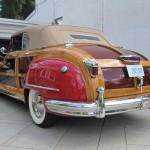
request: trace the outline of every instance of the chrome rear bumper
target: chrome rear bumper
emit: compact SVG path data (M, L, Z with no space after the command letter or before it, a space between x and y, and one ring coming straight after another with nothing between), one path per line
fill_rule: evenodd
M79 103L69 102L58 100L48 100L46 103L47 108L52 112L65 115L83 117L91 117L104 118L106 114L107 115L116 114L130 111L142 109L146 109L150 108L150 94L149 96L145 96L141 97L127 99L108 101L103 102L104 98L100 96L98 100L94 103Z

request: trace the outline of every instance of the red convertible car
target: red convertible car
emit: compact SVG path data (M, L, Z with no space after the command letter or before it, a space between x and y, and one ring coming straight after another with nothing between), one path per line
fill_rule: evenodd
M28 104L31 116L36 125L41 127L45 127L53 124L56 115L64 116L85 117L89 117L104 118L105 116L130 111L150 108L150 62L147 58L136 52L128 50L115 46L106 38L104 34L96 30L79 27L59 25L38 25L25 28L17 32L12 36L9 50L5 57L1 56L0 69L0 92L22 101Z

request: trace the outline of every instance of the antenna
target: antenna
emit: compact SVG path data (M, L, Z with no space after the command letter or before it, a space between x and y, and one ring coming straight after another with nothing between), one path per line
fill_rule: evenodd
M53 2L54 7L53 16L53 20L52 25L59 25L63 24L62 21L63 21L63 17L62 16L57 18L55 18L56 8L56 2L58 2L58 0L52 0Z
M53 13L53 20L52 24L55 24L55 12L56 4L55 0L51 0L53 1L54 8Z
M61 17L54 19L54 23L58 25L62 25L63 23L63 17L61 15Z

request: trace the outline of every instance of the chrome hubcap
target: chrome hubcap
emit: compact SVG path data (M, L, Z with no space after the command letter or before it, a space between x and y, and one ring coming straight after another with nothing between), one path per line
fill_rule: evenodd
M43 100L42 96L38 94L36 97L36 99L32 102L32 106L34 113L37 118L42 118L44 114L45 109L44 108Z

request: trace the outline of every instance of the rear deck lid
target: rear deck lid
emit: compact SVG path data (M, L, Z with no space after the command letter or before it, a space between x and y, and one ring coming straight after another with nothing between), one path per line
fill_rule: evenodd
M103 82L105 89L106 93L105 98L109 98L126 96L137 95L141 94L141 90L138 86L139 82L140 82L138 78L134 77L129 77L129 74L127 70L127 65L141 65L144 69L144 75L145 73L143 85L144 86L143 90L143 94L144 93L148 92L148 88L146 87L150 85L150 64L144 63L148 61L144 57L136 53L127 51L123 51L120 49L106 46L102 46L98 45L100 46L80 46L79 48L85 51L94 57L98 63L99 69L99 73L98 77L99 79L99 83L102 84Z

